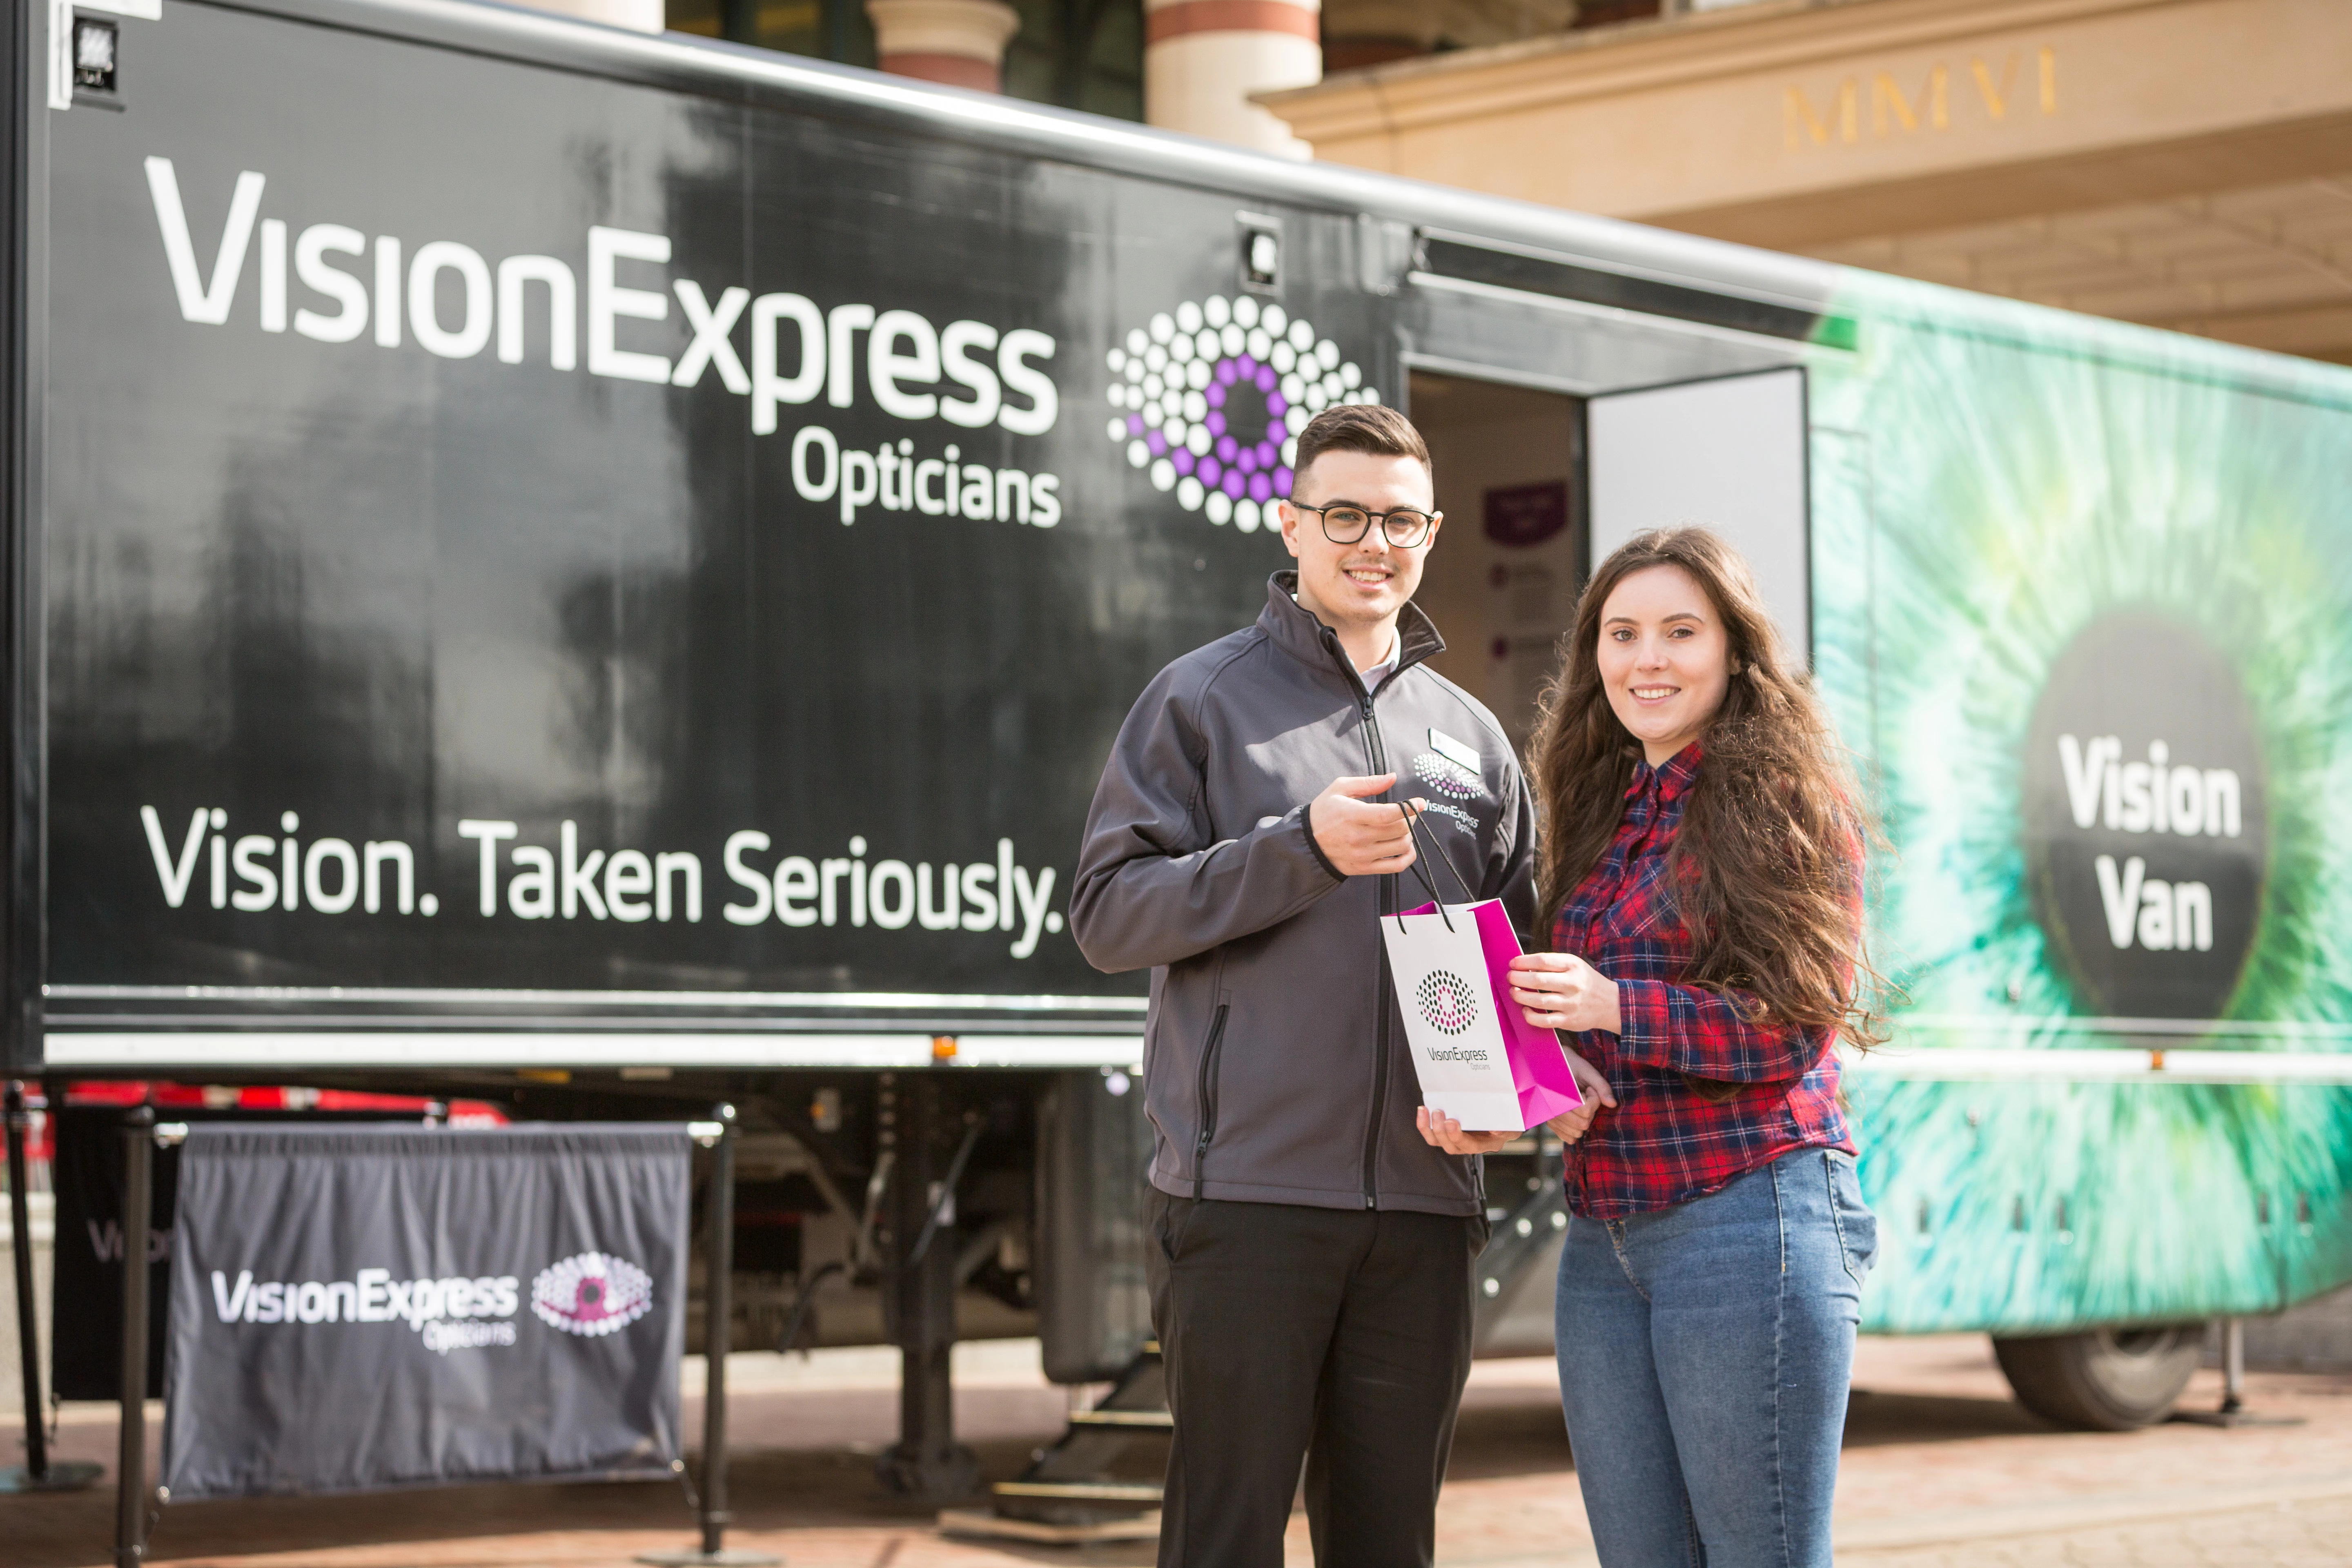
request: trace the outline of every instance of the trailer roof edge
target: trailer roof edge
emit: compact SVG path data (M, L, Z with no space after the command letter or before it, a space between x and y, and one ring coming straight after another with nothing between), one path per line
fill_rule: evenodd
M899 119L947 132L978 132L1041 155L1099 163L1222 189L1244 188L1294 203L1473 228L1609 264L1680 276L1702 286L1815 307L1826 303L1844 268L1833 264L1345 165L1286 159L1209 140L1099 116L677 32L647 34L493 0L173 0L350 28L560 68L707 93L731 85L752 92L777 90L849 112Z

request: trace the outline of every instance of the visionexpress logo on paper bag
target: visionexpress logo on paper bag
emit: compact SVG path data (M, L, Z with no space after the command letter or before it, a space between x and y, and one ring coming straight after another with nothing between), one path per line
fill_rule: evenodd
M1509 998L1508 966L1523 949L1500 900L1487 900L1470 905L1433 906L1380 919L1424 1103L1475 1131L1523 1131L1583 1103L1557 1035L1531 1026Z
M1424 1104L1456 1119L1468 1130L1518 1131L1525 1127L1499 1023L1487 995L1491 988L1477 924L1468 906L1448 906L1444 911L1382 917L1380 923L1388 950Z
M1445 1036L1458 1036L1472 1028L1478 1019L1475 994L1467 981L1445 970L1435 970L1424 975L1415 994L1423 1019Z

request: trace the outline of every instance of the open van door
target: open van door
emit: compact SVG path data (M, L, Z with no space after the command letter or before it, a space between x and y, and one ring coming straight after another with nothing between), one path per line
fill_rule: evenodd
M1588 573L1633 534L1645 529L1686 522L1705 523L1744 553L1793 657L1810 667L1811 644L1805 372L1790 367L1594 396L1588 403L1590 511Z

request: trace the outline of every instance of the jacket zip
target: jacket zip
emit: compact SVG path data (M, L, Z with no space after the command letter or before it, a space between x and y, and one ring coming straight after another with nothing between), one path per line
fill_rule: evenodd
M1365 1210L1376 1209L1378 1195L1377 1174L1381 1136L1389 1085L1391 1046L1388 1003L1391 982L1384 941L1378 950L1375 1005L1375 1051L1370 1105L1362 1160L1362 1200ZM1354 685L1362 719L1370 773L1377 775L1387 771L1383 737L1379 725L1375 704L1376 694L1365 689L1360 677L1339 646L1336 633L1327 626L1323 630L1323 643ZM1380 913L1390 913L1395 904L1395 879L1392 874L1380 878ZM1408 667L1401 646L1399 663L1389 678L1391 682Z
M1193 1198L1197 1203L1203 1199L1205 1157L1215 1131L1216 1106L1214 1092L1216 1059L1230 1005L1228 1002L1220 1002L1215 1010L1203 1051L1199 1079L1201 1123L1196 1143Z
M1363 1205L1368 1211L1377 1207L1377 1173L1381 1134L1385 1114L1391 1050L1388 1000L1391 982L1385 941L1381 942L1378 953L1375 1007L1375 1037L1376 1057L1370 1112L1363 1160ZM1375 711L1374 694L1366 691L1360 699L1371 772L1376 775L1387 771L1384 744ZM1380 879L1381 913L1389 912L1396 905L1394 875L1385 875Z

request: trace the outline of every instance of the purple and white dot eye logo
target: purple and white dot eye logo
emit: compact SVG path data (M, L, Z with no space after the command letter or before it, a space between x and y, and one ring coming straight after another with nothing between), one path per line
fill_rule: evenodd
M1411 764L1413 771L1423 782L1443 794L1458 800L1473 799L1485 793L1482 782L1477 775L1457 763L1433 752L1423 752L1414 757Z
M588 1337L608 1336L644 1316L652 1305L652 1279L643 1268L617 1256L590 1250L559 1261L541 1272L533 1280L532 1311L542 1321L567 1333Z
M1219 526L1229 522L1244 533L1278 526L1273 501L1289 495L1297 437L1315 413L1336 403L1379 403L1378 390L1363 384L1360 369L1305 320L1252 298L1213 297L1157 314L1108 352L1110 407L1108 436L1158 489Z

